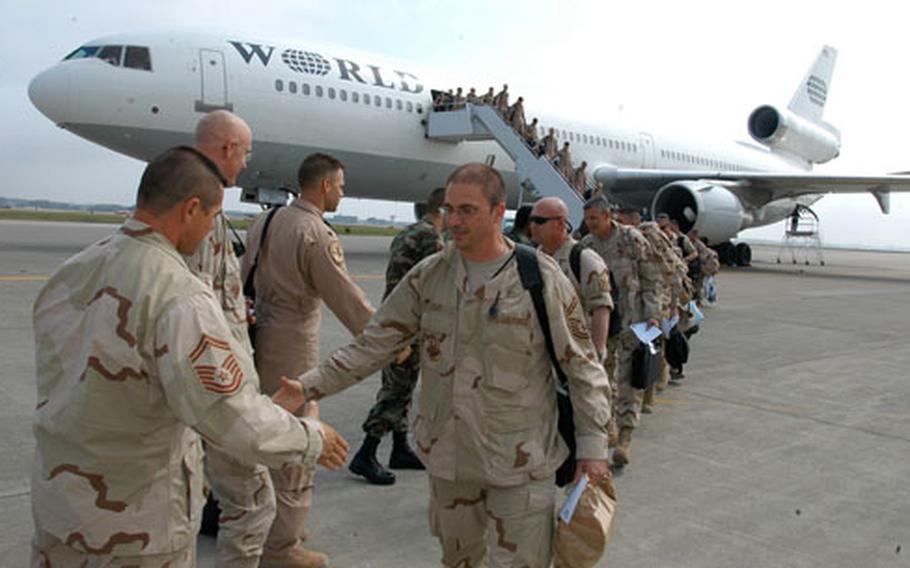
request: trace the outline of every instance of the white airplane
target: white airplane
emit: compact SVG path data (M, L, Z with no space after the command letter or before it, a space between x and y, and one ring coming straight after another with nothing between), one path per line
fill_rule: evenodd
M254 131L254 155L238 183L244 190L259 190L260 199L274 199L278 189L296 187L296 170L302 158L315 150L334 154L346 164L347 194L358 197L420 202L431 188L442 184L454 166L477 160L495 164L505 176L513 206L520 190L512 161L495 141L456 142L427 138L426 118L432 110L431 88L442 88L446 82L433 82L414 66L335 46L293 41L282 42L198 33L116 34L87 42L31 81L28 93L34 105L58 126L115 151L146 161L170 146L189 143L201 113L226 108L242 116ZM910 191L910 175L844 176L811 174L811 167L838 157L841 135L821 119L836 57L836 50L825 46L785 110L766 105L753 110L747 123L754 142L700 142L617 125L571 122L538 112L542 136L549 127L555 128L560 145L569 140L575 164L586 160L591 181L603 182L612 200L665 212L679 220L684 231L694 227L731 263L748 264L751 253L746 243L728 243L740 230L774 223L790 216L798 205L809 206L827 193L870 192L887 214L889 191Z

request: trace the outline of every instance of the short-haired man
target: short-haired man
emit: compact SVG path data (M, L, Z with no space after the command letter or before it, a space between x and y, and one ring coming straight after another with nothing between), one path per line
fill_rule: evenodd
M395 475L381 466L376 457L376 450L381 439L389 431L393 431L393 447L388 465L392 469L410 469L423 470L424 467L407 442L408 425L407 414L419 374L419 342L415 342L411 347L406 359L400 362L395 361L382 369L382 385L376 397L376 401L362 427L366 436L362 446L352 460L349 469L356 474L364 476L372 484L387 485L395 483ZM386 272L386 285L383 298L387 297L409 270L425 258L441 250L443 246L441 235L443 221L441 210L445 196L445 188L439 187L431 192L426 203L426 214L415 223L407 227L394 238L390 246L390 256Z
M335 212L343 195L345 166L335 158L318 152L304 158L298 170L299 195L290 205L275 212L266 235L262 236L265 214L258 219L248 232L248 251L244 259L244 274L248 273L252 261L264 240L254 278L256 321L255 358L264 393L271 394L277 390L281 376L297 376L318 364L321 302L325 303L353 335L359 335L374 311L364 294L348 274L341 245L335 231L322 219L323 212ZM315 467L291 467L271 470L277 501L277 514L265 545L261 566L318 567L328 565L327 555L304 548L306 518L311 508Z
M215 446L208 445L205 449L205 470L221 511L218 520L218 536L216 546L216 568L238 568L258 566L262 548L275 515L275 494L266 466L256 464L247 464L236 461ZM236 256L227 219L221 212L215 220L214 227L193 254L185 257L188 267L213 290L235 339L253 356L247 329L247 311L242 289L240 264ZM218 110L205 115L196 125L195 147L219 169L226 187L235 185L238 174L245 168L252 149L252 131L243 119L226 110Z
M35 422L36 449L31 488L35 531L32 562L33 566L195 566L196 537L204 501L200 434L238 460L275 466L316 462L336 468L345 462L346 444L332 429L313 418L298 419L257 393L253 363L247 350L235 340L211 289L189 271L181 255L192 254L212 228L221 207L223 190L220 171L194 149L185 147L167 151L146 166L139 188L135 213L113 234L66 261L48 280L34 306L38 399Z
M584 221L590 232L581 242L601 255L612 272L619 291L619 303L613 308L619 310L622 317L622 330L608 346L607 371L614 369L619 392L615 408L620 428L618 445L613 455L614 465L623 466L629 462L632 432L639 423L643 395L643 391L632 386L632 355L639 341L630 328L631 323L646 321L658 326L661 315L659 294L662 275L657 254L645 238L637 230L617 223L613 220L610 205L603 196L590 199L584 206Z
M414 267L391 293L361 335L300 379L306 397L316 399L345 389L377 370L419 336L422 383L414 429L418 452L430 475L430 527L441 543L444 566L550 566L554 519L554 473L568 454L557 430L556 380L530 296L520 281L514 244L501 235L500 226L505 210L505 189L499 173L484 164L467 164L455 170L446 184L445 223L452 240L442 250ZM606 395L608 380L596 357L575 290L550 257L538 253L553 344L568 381L575 416L578 468L596 480L608 476L606 425L610 413Z

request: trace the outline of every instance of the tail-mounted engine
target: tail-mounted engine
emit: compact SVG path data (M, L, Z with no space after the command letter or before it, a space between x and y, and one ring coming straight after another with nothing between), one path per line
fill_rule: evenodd
M840 134L835 128L827 124L810 120L788 111L781 111L770 105L759 106L748 118L748 129L750 134L756 141L773 149L787 152L803 158L812 163L824 163L838 157L840 147Z

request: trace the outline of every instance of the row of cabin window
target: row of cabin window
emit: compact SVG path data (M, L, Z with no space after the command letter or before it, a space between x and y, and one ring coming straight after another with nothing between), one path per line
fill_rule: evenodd
M394 108L399 111L414 112L416 107L417 114L422 114L423 108L421 103L416 103L385 97L385 107L389 109ZM349 98L349 93L344 89L337 90L333 87L324 88L316 84L312 89L317 97L323 97L324 95L333 100L337 98L346 103ZM363 104L368 105L372 103L377 107L383 107L383 98L378 95L363 93L362 98L360 92L350 91L350 102L359 104L362 100ZM287 81L287 91L292 94L298 94L298 84L293 81ZM311 86L307 83L300 83L300 92L305 96L311 96ZM276 79L275 84L276 91L283 92L285 88L284 80Z
M556 129L554 132L558 139L568 140L571 142L576 142L600 146L607 148L637 153L638 149L637 144L618 140L609 139L597 136L575 133L575 132ZM540 129L540 136L545 136L549 128L542 126Z
M695 156L686 153L667 150L661 150L661 156L664 158L711 167L727 171L736 171L745 169L738 165L717 160Z

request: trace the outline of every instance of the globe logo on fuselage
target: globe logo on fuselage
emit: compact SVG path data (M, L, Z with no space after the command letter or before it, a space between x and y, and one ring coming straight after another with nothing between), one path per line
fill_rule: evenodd
M282 52L281 57L282 61L291 69L296 72L314 75L326 75L330 69L330 62L318 53L304 51L293 49L287 49Z

